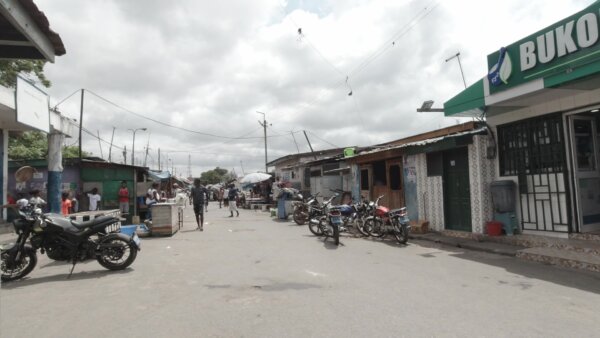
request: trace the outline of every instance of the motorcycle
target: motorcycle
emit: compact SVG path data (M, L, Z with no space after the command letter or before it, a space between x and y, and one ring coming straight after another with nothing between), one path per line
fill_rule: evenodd
M374 218L373 226L368 229L373 237L383 237L388 234L393 234L397 241L401 244L406 244L408 239L408 234L410 230L409 218L407 216L407 207L402 207L404 208L395 209L388 212L385 215L389 221L384 223L381 218Z
M294 209L293 216L293 220L299 225L305 225L306 221L314 217L318 209L319 205L317 198L319 194L318 193L305 200L300 193L298 196L302 200L293 202Z
M309 206L309 214L310 216L308 224L309 229L314 235L319 236L324 236L325 223L327 222L327 211L332 201L338 194L334 194L332 197L324 201L322 205L313 205Z
M22 278L30 273L37 264L37 250L39 249L42 254L46 253L51 259L68 261L72 262L71 275L77 262L95 258L100 265L110 270L123 270L133 263L140 248L140 241L135 233L132 237L119 233L105 233L106 227L120 220L111 216L102 216L89 221L79 223L55 214L42 214L41 209L33 207L29 210L18 210L18 217L13 223L15 231L18 235L17 242L0 247L1 265L0 263L1 280L6 282Z
M339 245L340 231L342 231L343 224L341 212L339 206L331 206L329 202L325 207L325 215L320 217L316 219L311 219L310 222L309 227L313 233L318 236L322 236L329 237L333 238L335 245ZM318 233L315 232L311 226L312 225L318 229ZM331 199L328 201L331 202Z

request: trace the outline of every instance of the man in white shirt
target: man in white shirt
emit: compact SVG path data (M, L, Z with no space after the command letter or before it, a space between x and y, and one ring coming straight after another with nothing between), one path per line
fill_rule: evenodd
M101 196L102 195L98 194L98 190L97 188L93 188L87 195L89 199L89 210L92 211L100 210L99 202L101 201Z
M29 201L29 204L36 206L41 208L42 206L46 204L46 203L39 195L39 190L34 190L30 192L31 197L32 196Z

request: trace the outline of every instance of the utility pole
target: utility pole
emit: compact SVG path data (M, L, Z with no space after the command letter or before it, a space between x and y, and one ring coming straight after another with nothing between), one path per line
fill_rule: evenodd
M245 174L243 166L243 161L240 160L241 169L242 171L242 175L246 176L245 175Z
M158 148L158 169L160 172L161 168L161 155L160 148Z
M103 158L103 151L101 143L100 135L99 134L99 130L97 130L97 136L99 144L100 150L101 158Z
M461 63L460 58L460 52L457 52L456 54L449 58L444 61L447 62L455 58L457 59L461 73L462 78L465 89L467 88L466 80L465 79L464 74Z
M316 154L315 154L309 139L305 130L303 130L304 135L307 141L310 148L311 152L313 155L315 160L317 159Z
M82 156L82 121L83 117L84 101L84 89L81 89L81 97L80 112L79 131L79 161L81 164Z
M294 135L294 131L290 131L291 134L293 138L295 145L297 149L297 153L300 153L299 148Z
M263 115L263 119L262 123L260 120L259 123L262 127L263 125L264 133L264 139L265 157L265 173L269 174L268 173L268 169L267 162L268 164L267 157L267 124L266 117L265 113L257 111L257 113L261 114Z
M123 149L123 164L126 164L127 162L127 153L126 144Z
M143 164L143 167L146 167L148 154L149 148L147 144L146 149L145 156Z
M109 152L108 161L111 162L111 158L112 148L114 138L114 134L116 127L113 126L113 130L112 134L111 139L109 150Z

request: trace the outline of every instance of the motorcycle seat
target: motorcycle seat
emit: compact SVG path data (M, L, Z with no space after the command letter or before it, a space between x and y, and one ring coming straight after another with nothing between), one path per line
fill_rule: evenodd
M114 217L112 216L101 216L91 220L82 222L77 222L73 221L69 222L75 227L81 230L85 229L98 224L105 223L109 224L114 223Z

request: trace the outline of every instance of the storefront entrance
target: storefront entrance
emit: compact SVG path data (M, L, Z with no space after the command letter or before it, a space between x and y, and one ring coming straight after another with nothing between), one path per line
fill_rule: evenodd
M572 150L572 158L575 186L575 190L577 213L577 217L580 232L600 231L600 117L600 113L597 109L593 111L570 116L569 121Z
M468 147L466 147L448 150L443 152L443 171L444 217L445 229L451 230L472 231L469 170L468 151Z

